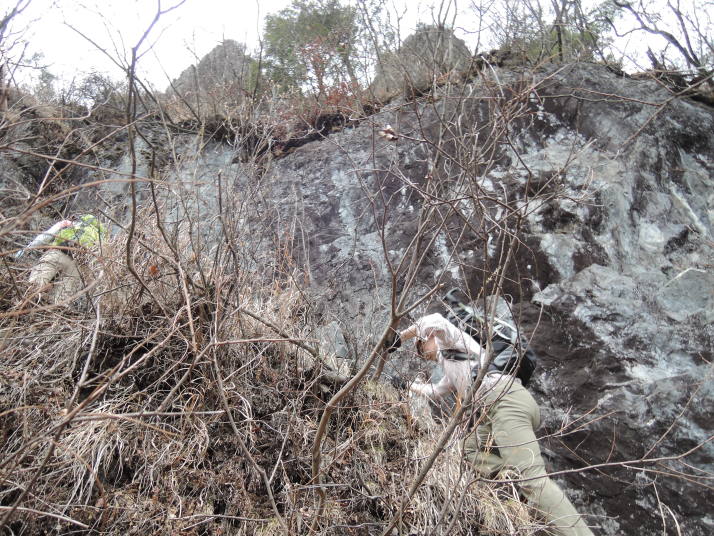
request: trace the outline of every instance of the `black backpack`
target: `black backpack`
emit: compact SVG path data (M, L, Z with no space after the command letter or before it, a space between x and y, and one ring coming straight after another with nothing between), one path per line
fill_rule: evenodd
M487 372L498 371L518 377L526 387L536 368L537 356L533 350L529 347L525 339L513 324L498 318L494 318L493 322L491 344L494 356L490 364ZM467 333L483 346L484 326L483 313L476 308L466 305L455 296L457 289L453 289L445 295L444 300L448 306L446 318L455 325ZM478 373L478 366L472 371L475 377Z

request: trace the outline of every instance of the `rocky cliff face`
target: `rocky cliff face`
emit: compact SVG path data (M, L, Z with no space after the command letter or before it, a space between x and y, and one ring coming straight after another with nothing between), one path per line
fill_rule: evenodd
M454 188L473 189L514 206L532 197L519 234L521 242L505 286L542 361L535 388L544 412L544 444L554 471L604 464L605 468L557 476L603 534L655 534L675 523L661 512L671 508L686 534L711 534L713 495L700 479L712 466L711 365L714 336L714 180L712 176L714 109L674 98L654 82L621 78L596 65L575 65L536 73L488 72L466 88L444 92L427 104L397 102L359 126L306 146L274 164L263 180L265 198L260 204L293 230L294 247L315 289L339 316L349 336L370 331L384 316L388 279L380 230L383 224L387 254L394 259L412 237L424 198L415 186L424 184L439 135L490 121L494 115L518 108L510 131L489 148L487 136L481 138L488 165ZM462 240L455 251L449 246L464 225L451 225L431 247L420 277L424 287L438 280L477 292L499 245L486 234ZM376 133L389 123L400 137L390 142ZM608 467L610 463L644 458L650 462ZM441 146L454 155L457 144ZM567 434L556 433L565 424Z

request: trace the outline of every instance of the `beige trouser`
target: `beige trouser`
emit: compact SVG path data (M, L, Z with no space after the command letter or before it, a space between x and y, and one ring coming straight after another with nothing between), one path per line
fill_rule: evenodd
M527 390L520 384L501 383L484 397L488 412L484 421L464 442L464 456L484 478L491 478L504 469L516 469L526 481L520 482L521 491L527 499L530 506L540 511L550 525L549 530L554 534L565 536L593 536L591 532L557 484L548 477L534 431L540 426L540 412L536 402Z
M76 263L70 256L58 249L52 249L43 254L36 265L32 269L29 278L30 283L39 287L45 287L57 276L56 288L53 289L53 301L61 300L75 292L80 288L81 282L81 277Z

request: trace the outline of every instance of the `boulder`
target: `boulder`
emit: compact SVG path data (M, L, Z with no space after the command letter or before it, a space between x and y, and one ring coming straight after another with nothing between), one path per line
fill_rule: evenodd
M211 115L230 115L225 106L240 103L251 85L255 75L256 63L246 51L246 46L232 40L225 40L213 49L196 64L186 68L167 90L168 95L179 94L194 107L198 104L204 108L195 112Z
M422 26L416 32L405 39L399 51L382 54L376 77L369 89L377 102L386 102L399 95L413 96L422 94L447 80L458 80L460 76L471 68L471 55L464 41L456 37L451 29L433 26Z

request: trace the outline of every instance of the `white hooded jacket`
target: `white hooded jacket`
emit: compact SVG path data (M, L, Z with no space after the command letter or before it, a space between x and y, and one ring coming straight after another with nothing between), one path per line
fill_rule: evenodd
M437 346L437 362L442 366L444 375L438 383L427 383L415 382L411 384L410 391L434 399L442 398L450 393L454 393L463 398L472 381L472 371L475 366L485 366L486 358L485 351L475 339L455 326L439 313L435 313L420 318L411 326L400 333L403 340L415 337L419 340L426 341L433 337ZM520 382L516 377L495 372L487 374L480 388L477 396L481 396L486 390L490 390L502 379ZM468 360L454 360L445 358L444 350L454 350L474 357Z

